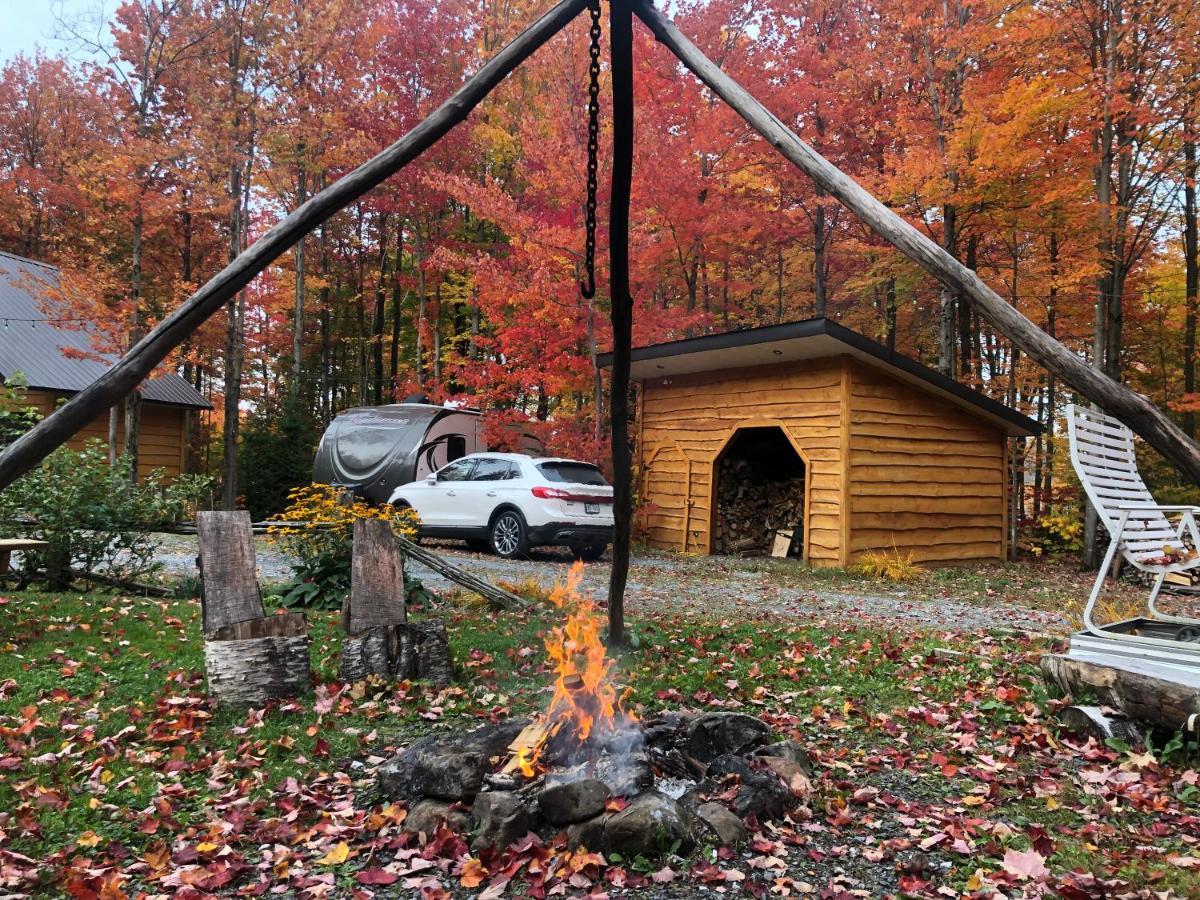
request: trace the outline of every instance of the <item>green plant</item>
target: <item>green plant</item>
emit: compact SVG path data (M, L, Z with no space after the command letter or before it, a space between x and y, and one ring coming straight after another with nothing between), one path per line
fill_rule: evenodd
M1053 556L1079 552L1083 546L1083 517L1074 505L1053 507L1037 521L1027 539L1021 545L1037 556L1044 554Z
M94 440L79 451L62 448L0 494L0 534L45 540L50 547L23 555L27 574L43 570L46 581L57 588L68 585L72 571L131 580L152 573L157 567L153 531L192 516L197 499L211 486L207 476L183 476L170 481L160 470L134 484L130 479L131 461L123 457L110 467L104 445Z
M41 419L41 414L36 408L27 404L26 384L22 373L17 372L0 386L0 448L5 447L22 434L28 430Z
M299 408L296 400L290 399L283 403L282 408L252 418L247 422L239 455L239 482L246 506L256 520L276 515L286 508L289 502L289 492L297 486L306 484L311 479L314 443L312 424Z
M293 580L280 589L280 603L287 607L339 608L349 590L354 522L360 519L378 519L390 522L394 534L412 538L418 534L419 518L412 509L397 509L388 505L372 506L360 499L347 500L341 490L330 485L314 483L292 490L288 496L288 506L279 516L280 523L268 529L269 538L284 551L297 559Z

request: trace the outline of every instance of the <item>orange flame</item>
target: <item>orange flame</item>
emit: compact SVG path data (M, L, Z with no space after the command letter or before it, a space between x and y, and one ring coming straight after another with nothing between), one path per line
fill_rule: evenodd
M611 730L633 717L622 708L616 687L608 678L614 662L607 654L600 634L606 617L592 598L579 590L584 566L577 561L570 569L565 581L555 586L549 598L555 607L568 613L564 624L552 628L544 640L545 647L556 674L553 697L546 711L537 721L539 736L530 746L516 746L512 764L528 778L533 778L541 768L543 751L548 740L563 731L581 746L590 736Z

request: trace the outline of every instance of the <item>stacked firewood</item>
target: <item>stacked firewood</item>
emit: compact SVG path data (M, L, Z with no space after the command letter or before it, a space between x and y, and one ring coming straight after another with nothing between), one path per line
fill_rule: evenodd
M795 528L803 523L805 486L804 477L773 481L763 468L743 459L727 459L721 461L718 472L716 529L714 547L718 554L741 555L760 555L770 551L776 532Z

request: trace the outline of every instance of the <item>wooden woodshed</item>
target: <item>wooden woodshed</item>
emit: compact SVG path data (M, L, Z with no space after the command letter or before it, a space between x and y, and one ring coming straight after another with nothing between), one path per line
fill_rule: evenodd
M633 350L632 377L640 385L636 427L637 524L652 547L699 553L730 552L747 546L747 530L763 552L770 552L779 531L794 531L790 554L818 566L850 566L866 552L898 550L933 565L1004 558L1007 552L1007 440L1037 434L1037 423L997 402L826 318L822 318L648 346Z

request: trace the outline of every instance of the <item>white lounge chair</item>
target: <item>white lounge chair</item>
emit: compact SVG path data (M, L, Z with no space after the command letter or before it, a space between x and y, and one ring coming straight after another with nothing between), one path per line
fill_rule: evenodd
M1152 620L1195 627L1199 620L1171 616L1161 613L1155 605L1167 575L1200 567L1200 538L1195 517L1200 508L1187 505L1161 505L1154 500L1138 471L1132 431L1117 419L1077 405L1067 407L1070 457L1082 485L1111 539L1083 615L1085 630L1100 637L1144 641L1122 631L1096 625L1091 618L1106 576L1118 551L1135 568L1155 576L1147 604ZM1193 640L1194 636L1175 633L1175 640ZM1178 515L1178 523L1172 526L1169 517Z

